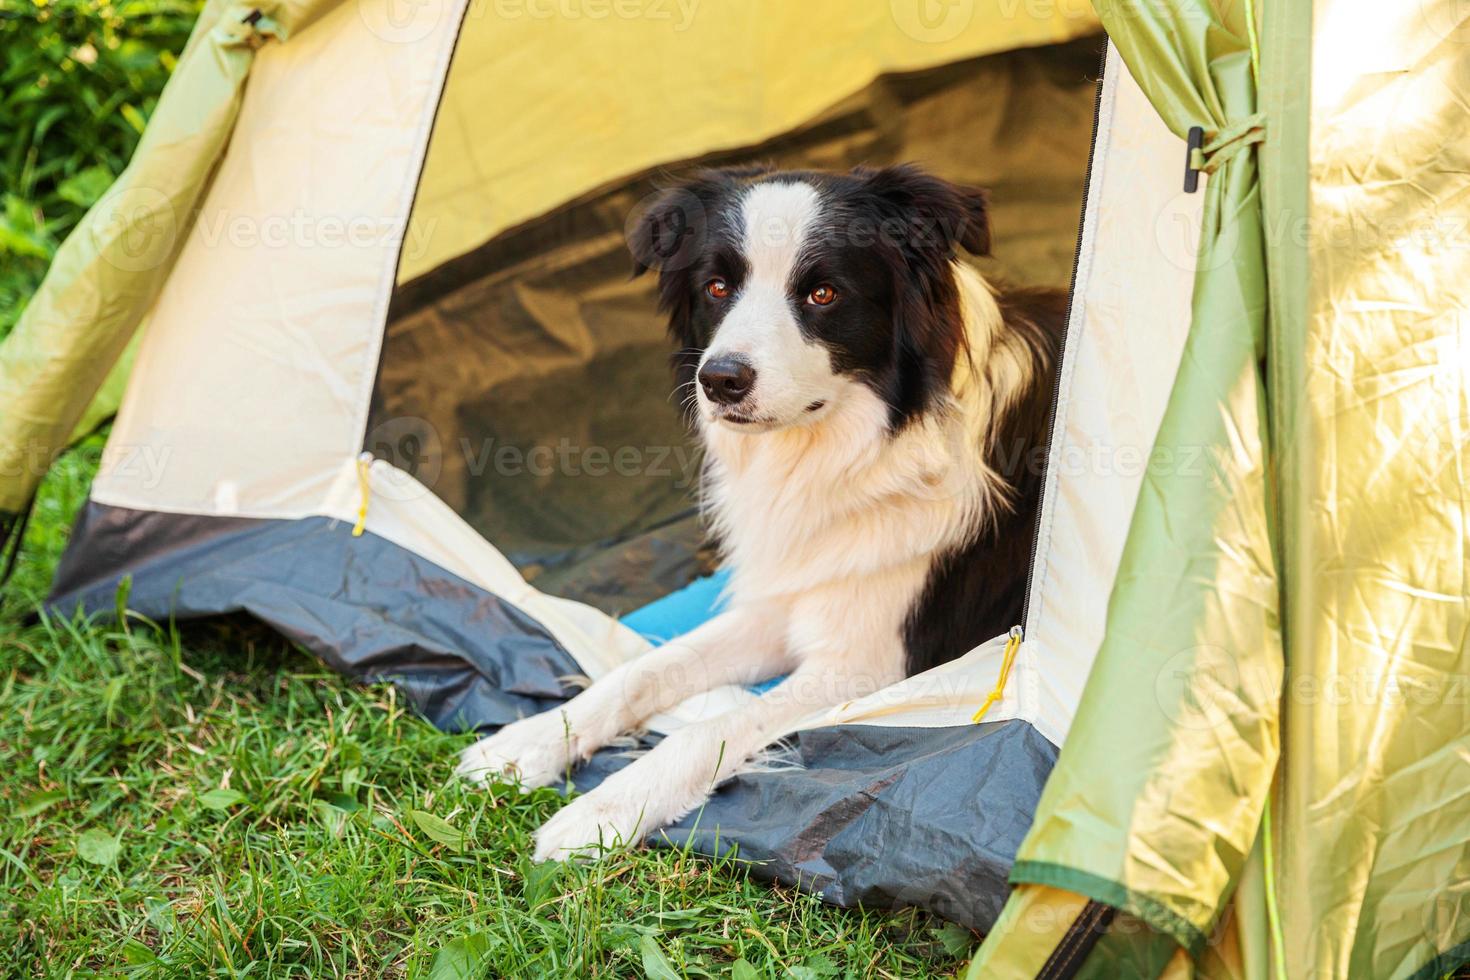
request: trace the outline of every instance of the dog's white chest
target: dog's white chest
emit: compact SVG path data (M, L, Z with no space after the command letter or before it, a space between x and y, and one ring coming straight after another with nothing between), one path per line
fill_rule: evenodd
M968 455L950 451L948 434L940 425L889 437L880 408L856 392L838 416L805 433L773 433L751 436L715 431L705 433L712 460L704 486L707 511L723 545L727 565L732 571L732 597L735 601L780 598L794 600L838 582L848 589L860 587L862 579L898 575L920 587L934 557L972 532L978 512L977 478L965 461ZM900 597L905 610L914 598L911 594Z

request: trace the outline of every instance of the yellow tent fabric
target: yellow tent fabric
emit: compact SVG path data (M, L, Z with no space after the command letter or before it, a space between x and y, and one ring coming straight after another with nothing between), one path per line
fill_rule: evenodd
M996 0L939 5L928 20L923 3L753 2L612 5L597 17L591 4L579 16L549 16L533 1L506 6L512 17L472 5L463 25L400 263L399 282L410 280L504 231L622 176L725 148L750 146L801 124L884 73L919 69L995 52L1059 42L1095 33L1100 24L1086 0L1058 0L1040 6Z
M1177 604L1123 575L1115 587L1108 630L1134 642L1100 652L1078 716L1012 876L1019 887L970 968L970 977L1030 975L1042 952L1026 925L1067 905L1059 889L1127 910L1101 931L1071 930L1051 944L1050 966L1075 977L1442 978L1470 959L1470 604L1470 423L1470 366L1465 327L1470 301L1469 133L1459 123L1470 100L1470 16L1451 3L1370 6L1348 0L1265 5L1259 50L1238 6L1201 0L1149 15L1109 3L1103 19L1162 115L1180 130L1196 121L1209 132L1215 107L1235 105L1236 135L1258 129L1260 148L1237 147L1225 172L1253 156L1260 161L1260 187L1237 187L1238 212L1204 227L1207 246L1228 242L1235 286L1212 298L1200 295L1212 272L1203 262L1190 341L1209 336L1243 308L1264 336L1249 360L1187 354L1179 385L1207 388L1231 438L1220 458L1256 457L1251 485L1231 495L1235 506L1264 512L1273 548L1239 546L1242 527L1264 541L1260 519L1232 521L1192 548L1192 581L1245 610L1221 619L1196 614L1175 658L1151 667L1146 658L1161 629L1138 614L1177 618ZM1139 498L1127 561L1151 573L1201 525L1180 519L1155 528L1150 513L1189 502L1160 479ZM1220 545L1255 575L1223 578L1202 559ZM1120 762L1115 743L1137 753L1154 741L1164 749L1153 762ZM1252 606L1264 611L1267 629L1242 643ZM1264 246L1264 277L1240 277ZM1119 792L1140 777L1148 792ZM1259 732L1254 749L1240 735Z
M1442 4L1364 8L1344 0L1317 0L1312 78L1307 315L1299 333L1283 338L1297 353L1280 359L1274 400L1281 405L1283 551L1288 645L1277 865L1286 976L1403 977L1470 939L1470 502L1470 186L1470 127L1470 20L1464 7Z
M616 3L577 5L572 15L542 0L463 4L436 0L408 11L361 3L355 19L380 38L408 43L460 25L460 38L398 271L405 281L538 214L641 169L726 147L749 145L796 126L884 73L944 64L964 57L1067 40L1097 31L1097 20L1085 0L1059 0L1034 10L995 0L928 9L924 4L762 3ZM234 128L255 49L305 30L344 30L341 18L322 20L340 0L211 0L127 170L64 244L24 317L0 351L0 514L20 512L49 464L78 428L87 429L115 410L128 367L122 353L166 281ZM608 125L585 126L587 111L618 113L615 139L577 139L577 132L607 132ZM782 70L787 44L805 44L800 72ZM616 98L581 99L591 86Z

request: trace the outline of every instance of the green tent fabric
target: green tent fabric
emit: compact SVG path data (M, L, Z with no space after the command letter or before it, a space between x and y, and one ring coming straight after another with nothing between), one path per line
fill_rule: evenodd
M1109 611L1107 635L1063 759L1076 754L1050 778L1039 818L1019 857L1012 879L1078 890L1133 912L1196 950L1250 848L1277 754L1276 705L1279 681L1258 686L1230 672L1242 656L1279 678L1280 648L1274 567L1266 521L1265 428L1259 367L1266 302L1256 162L1250 151L1210 160L1200 254L1194 297L1194 323L1155 451L1180 460L1199 447L1208 466L1156 468L1144 482ZM1103 5L1101 11L1114 43L1167 123L1180 134L1203 119L1213 135L1252 117L1256 109L1244 31L1231 31L1203 4L1150 19ZM1210 56L1191 63L1168 34L1199 25ZM1190 763L1222 757L1232 760L1231 779L1222 781L1217 767ZM1101 785L1095 774L1109 769L1115 775Z
M1108 34L1161 116L1180 137L1202 126L1207 187L1191 333L1154 455L1177 459L1202 448L1207 468L1151 472L1137 503L1100 650L1080 709L1012 873L1016 892L970 968L969 976L1440 977L1470 957L1470 711L1458 696L1467 671L1466 374L1463 325L1470 260L1432 229L1464 226L1467 141L1442 114L1463 112L1470 86L1464 15L1430 3L1420 16L1320 0L1315 5L1265 2L1257 69L1250 6L1200 1L1161 6L1098 3ZM1376 64L1364 65L1334 47L1346 33L1386 39ZM1328 59L1307 72L1307 54Z

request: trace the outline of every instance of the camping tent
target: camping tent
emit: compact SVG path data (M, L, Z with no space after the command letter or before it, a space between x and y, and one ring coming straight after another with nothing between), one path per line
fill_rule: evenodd
M208 5L130 167L69 239L0 358L0 509L16 516L108 377L127 381L103 463L54 585L53 608L109 610L124 576L133 608L157 617L247 610L357 677L395 680L436 724L486 729L566 696L565 674L597 675L709 611L709 566L687 495L692 463L668 395L648 284L626 279L623 224L666 169L757 158L824 168L908 158L995 190L998 273L1074 285L1024 624L952 663L803 722L792 736L804 767L739 776L669 836L705 851L735 843L758 872L798 882L834 901L921 905L987 932L973 976L1434 976L1470 952L1470 792L1465 511L1467 360L1461 323L1470 283L1462 184L1470 143L1452 123L1470 88L1466 30L1452 2L1372 6L1342 1L1238 3L1098 4L1111 40L1099 72L1092 14L1068 3L681 4L316 2ZM692 700L651 725L655 733L755 695L734 688ZM604 754L576 778L583 787L621 760ZM596 398L577 383L595 370L616 399ZM999 683L1004 693L979 725L970 716Z

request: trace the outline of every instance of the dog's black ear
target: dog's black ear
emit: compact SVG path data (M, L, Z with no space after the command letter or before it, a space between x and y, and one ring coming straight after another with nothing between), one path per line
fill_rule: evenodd
M693 287L689 280L691 267L703 250L708 229L708 217L715 200L714 180L704 174L689 181L663 189L646 198L633 210L626 227L626 237L633 260L632 276L636 277L651 269L658 271L659 309L669 317L668 331L679 352L675 356L676 371L683 382L682 354L699 346L693 323Z
M633 210L626 228L628 244L634 260L633 276L637 277L650 269L666 272L688 268L696 261L704 248L715 210L744 182L768 172L768 165L755 165L700 171L681 183L667 187L646 198Z
M905 248L918 252L937 251L947 259L953 256L955 247L959 246L977 256L989 256L991 247L991 234L988 209L988 192L984 189L957 185L932 175L910 163L873 170L860 167L854 174L865 178L867 191L881 202L887 212L898 216L907 226L907 240L901 243Z
M885 399L890 409L890 427L896 430L913 418L931 408L949 389L957 358L967 349L960 300L952 278L921 279L898 273L895 282L893 349L893 372Z
M707 218L704 201L695 191L695 185L689 184L665 189L646 199L634 210L627 227L628 245L634 261L632 275L636 277L651 269L666 271L687 267L697 254L707 228Z
M676 348L671 361L680 392L692 385L703 344L695 323L695 287L692 281L692 268L706 248L711 220L733 178L720 171L705 171L680 184L668 187L644 199L633 211L626 226L627 242L634 261L632 274L635 278L652 269L658 272L658 307L668 318L668 333Z
M910 164L874 170L861 168L853 174L862 179L868 205L880 218L879 246L888 252L894 275L894 371L885 397L890 407L890 425L896 429L931 407L948 390L954 366L966 346L961 305L952 267L957 246L981 256L990 253L990 234L985 191L953 185Z

